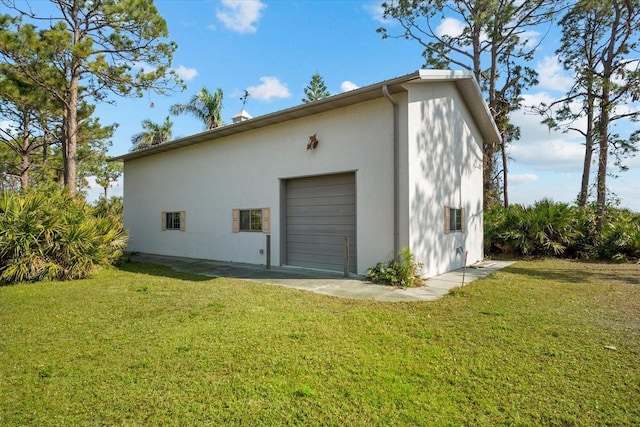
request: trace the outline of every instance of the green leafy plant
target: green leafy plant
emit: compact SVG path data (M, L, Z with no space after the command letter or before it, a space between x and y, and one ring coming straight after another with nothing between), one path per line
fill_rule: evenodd
M379 283L406 288L407 287L413 287L422 286L424 282L420 274L423 264L415 262L414 256L406 246L400 252L396 259L385 262L380 262L366 271L366 278L375 283Z
M102 197L98 200L94 206L94 215L100 217L112 217L118 221L122 222L123 218L123 198L118 196L113 196L107 199Z
M4 191L0 193L0 283L61 279L66 280L86 277L100 268L114 263L122 253L127 241L127 237L120 220L113 217L95 217L92 207L83 201L69 196L66 191L55 186L46 186L25 192Z
M485 249L487 253L495 252L512 253L516 255L564 257L587 259L599 259L617 261L628 261L640 259L640 215L625 209L609 207L601 231L597 231L597 207L593 205L582 208L561 203L557 203L547 200L542 200L530 206L512 205L507 209L495 208L485 211L484 219L485 223Z

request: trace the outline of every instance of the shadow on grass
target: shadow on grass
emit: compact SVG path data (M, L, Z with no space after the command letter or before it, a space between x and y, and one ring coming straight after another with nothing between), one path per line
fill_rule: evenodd
M573 283L577 284L584 283L600 283L604 284L614 282L635 285L640 285L640 266L632 264L609 264L600 262L596 263L573 261L567 260L566 268L556 265L551 268L545 268L539 264L529 268L520 264L508 267L507 271L510 273L519 274L543 280L550 280L568 283ZM529 260L529 261L542 264L545 260Z
M144 274L182 280L192 281L196 282L203 281L208 281L215 278L199 274L188 272L183 272L177 271L168 266L156 264L144 263L133 261L127 261L122 263L117 266L118 270L134 273Z

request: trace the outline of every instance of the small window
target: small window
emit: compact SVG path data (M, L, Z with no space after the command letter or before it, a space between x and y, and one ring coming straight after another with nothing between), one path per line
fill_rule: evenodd
M445 233L447 234L453 232L465 232L465 208L457 208L445 206Z
M185 231L185 211L175 211L173 212L162 212L161 221L162 219L162 230L176 230Z
M247 209L245 210L240 210L240 231L262 231L262 209Z
M236 233L242 231L262 232L266 233L270 232L270 208L262 208L260 209L233 209L233 232Z

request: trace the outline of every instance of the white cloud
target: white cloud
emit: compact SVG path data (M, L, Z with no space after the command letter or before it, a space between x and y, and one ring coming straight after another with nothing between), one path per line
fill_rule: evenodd
M540 88L554 90L566 93L570 88L574 81L573 77L564 69L557 56L546 56L536 64L536 70L538 74L539 86Z
M104 188L97 184L94 176L90 176L86 178L89 188L85 189L86 195L86 201L90 203L94 203L104 196ZM122 183L119 181L111 183L111 184L106 195L110 198L114 196L123 197L123 190Z
M455 37L459 36L463 33L465 26L461 21L454 18L447 17L443 19L437 27L435 31L436 35L440 37L446 35L451 37Z
M10 132L10 130L16 126L16 125L14 122L6 120L0 120L0 129Z
M218 9L215 16L224 24L226 28L239 33L255 33L257 29L256 25L261 16L261 10L267 7L259 0L245 0L241 1L235 0L222 0L222 8Z
M145 62L140 61L136 61L132 63L132 68L137 68L141 70L146 73L152 72L156 70L156 68Z
M514 186L525 185L534 182L538 180L538 176L536 174L524 173L522 174L509 174L508 178L509 180L509 184Z
M609 179L607 183L613 193L615 193L621 200L621 207L627 208L632 210L635 212L640 212L640 186L637 185L639 173L636 173L634 177L633 174L627 175L629 173L623 173L619 179Z
M196 77L198 74L197 70L193 68L187 68L182 65L181 65L175 69L175 71L178 75L181 78L186 81L189 81Z
M342 83L340 87L342 92L345 92L357 89L359 88L359 86L352 82L347 80Z
M363 4L362 8L369 13L372 19L380 23L389 23L389 21L384 18L384 9L380 3L375 2L373 3Z
M538 31L528 30L530 31L525 31L520 35L520 39L522 40L526 40L526 42L525 47L530 49L534 48L539 44L540 40L541 33L537 32Z
M517 163L530 166L540 170L548 170L558 172L578 172L582 170L584 154L584 148L582 144L559 138L529 141L522 140L512 144L510 149L510 153Z
M557 131L549 130L547 126L541 123L543 117L537 114L520 110L512 115L512 123L521 129L521 139L510 144L510 155L518 165L526 165L539 171L572 172L578 172L582 170L582 166L584 154L584 146L581 144L582 140L579 134L575 132L564 133ZM554 100L546 93L542 92L534 94L527 94L523 96L525 105L536 106L543 102L548 104ZM581 123L576 123L575 126L581 126Z
M287 98L291 96L287 86L280 82L277 77L269 76L259 78L262 83L261 85L248 87L247 90L253 98L267 101L273 98Z
M555 98L545 91L531 94L524 94L522 97L522 104L524 108L513 114L512 119L514 123L521 128L522 139L533 139L548 140L552 134L554 137L574 140L580 136L577 132L572 130L565 133L561 131L550 131L547 126L541 123L548 115L543 116L537 113L537 109L543 104L548 106L557 101L559 96ZM577 129L586 130L586 118L580 118L571 122L561 123L565 129L569 127ZM582 106L579 102L571 103L572 111L579 112ZM552 115L561 105L557 105L550 110Z

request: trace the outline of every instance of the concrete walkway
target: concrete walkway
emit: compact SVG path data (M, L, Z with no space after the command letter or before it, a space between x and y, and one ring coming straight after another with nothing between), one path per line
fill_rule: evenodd
M462 285L463 268L428 279L424 287L401 289L372 283L359 276L345 279L342 274L331 272L289 267L272 267L268 269L264 266L258 265L166 256L146 254L134 254L132 260L138 262L166 265L177 271L196 273L211 277L228 277L315 292L321 294L346 298L396 302L403 301L430 301L443 297L451 289ZM486 261L475 267L466 267L464 285L481 278L514 263L511 261Z

